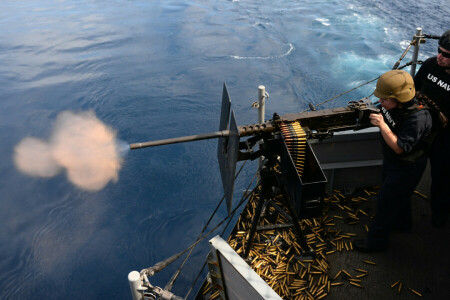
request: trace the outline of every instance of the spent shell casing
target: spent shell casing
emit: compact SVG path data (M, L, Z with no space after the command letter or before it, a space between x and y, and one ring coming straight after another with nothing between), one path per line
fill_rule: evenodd
M217 291L211 295L208 299L212 299L210 300L215 299L218 297L219 297L220 293L221 292Z
M348 250L349 252L349 248L347 244L347 243L344 242L344 244L347 252Z
M312 265L313 268L319 271L322 271L318 266Z
M358 283L351 281L349 283L354 286L361 288L363 287Z
M422 294L421 294L413 289L409 288L408 289L415 294L420 297L422 297Z
M308 285L311 290L312 287L314 282L314 278L312 276L311 280L310 280Z
M335 275L334 279L337 279L342 272L342 270L341 270Z
M391 285L391 288L393 288L398 284L400 283L400 280L397 281Z
M376 265L376 263L371 261L366 260L362 260L362 262L367 263L365 264Z
M402 282L400 282L398 286L397 293L398 294L400 294L402 286Z
M351 278L353 277L349 274L351 273L349 273L344 269L342 269L342 272L346 274L346 275Z
M368 216L368 214L364 211L361 209L359 209L359 212L363 213L364 215Z
M203 293L204 296L212 287L212 284L211 286L208 282L208 284L204 290Z

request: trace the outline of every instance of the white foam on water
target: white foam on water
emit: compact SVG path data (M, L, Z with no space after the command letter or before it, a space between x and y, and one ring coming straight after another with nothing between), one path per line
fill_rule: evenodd
M255 59L264 60L281 58L290 55L295 48L293 45L294 44L289 43L289 49L284 53L280 55L274 56L243 56L231 55L230 57L234 59L240 60L247 59Z
M325 18L316 18L315 20L319 22L323 25L326 26L330 26L330 24L329 19Z

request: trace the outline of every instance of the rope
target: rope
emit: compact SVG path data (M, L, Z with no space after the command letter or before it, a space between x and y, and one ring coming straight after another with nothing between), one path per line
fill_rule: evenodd
M381 76L378 76L378 77L371 80L358 86L351 89L338 95L326 100L322 102L317 104L318 105L313 105L314 108L316 108L316 107L324 104L331 101L348 93L359 88L372 82L378 79ZM311 109L309 108L302 111L300 112L302 113L307 111Z
M417 36L414 36L414 37L411 41L408 46L403 53L399 59L394 65L392 69L393 70L397 69L399 65L402 60L406 55L409 50L410 50L411 46L415 45ZM420 41L420 36L419 39Z
M181 271L194 249L194 246L187 255L182 263L178 269L174 274L170 280L165 287L165 291L166 290L170 291L171 290ZM204 226L197 239L198 240L201 235L202 234L203 234L206 229L214 216L218 210L222 203L225 198L225 194L221 199L219 203L214 210L206 224ZM244 161L244 162L241 166L235 177L235 181L237 179L240 173L245 165L247 161Z
M236 207L232 212L231 214L228 222L221 234L221 236L223 235L226 229L230 223L236 212L239 207L252 195L259 186L259 184L252 190L251 194L243 195L239 203ZM186 300L190 294L195 285L202 273L207 263L206 261L205 261L197 275L193 283L187 293L184 299ZM255 178L259 171L259 169L258 169L249 185L248 184L247 191L253 183Z
M421 37L426 38L435 39L439 39L442 37L440 36L433 35L423 34L423 35L419 37L423 38Z

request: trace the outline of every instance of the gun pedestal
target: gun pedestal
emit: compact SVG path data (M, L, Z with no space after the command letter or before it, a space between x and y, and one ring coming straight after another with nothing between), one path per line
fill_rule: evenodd
M280 163L276 152L270 156L267 156L267 159L260 171L261 184L260 185L260 195L251 224L248 241L245 249L244 258L247 258L250 252L256 231L260 231L266 228L270 230L277 229L287 229L293 226L294 233L300 246L303 250L302 257L315 257L315 253L308 245L305 237L303 231L300 226L300 219L293 204L297 199L292 199L285 186L285 183L279 170L277 170ZM291 223L286 226L280 226L277 228L273 226L268 226L264 228L258 227L259 220L263 211L263 208L268 206L266 205L271 205L282 214L284 214ZM287 214L275 204L271 200L275 195L275 190L281 191L283 205L287 208L288 212ZM279 139L275 141L279 145L282 140Z

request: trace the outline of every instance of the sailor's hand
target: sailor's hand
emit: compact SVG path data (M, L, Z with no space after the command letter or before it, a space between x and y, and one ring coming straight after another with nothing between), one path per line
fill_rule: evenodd
M371 124L375 126L380 127L384 125L385 123L382 115L380 114L370 114L369 116Z

